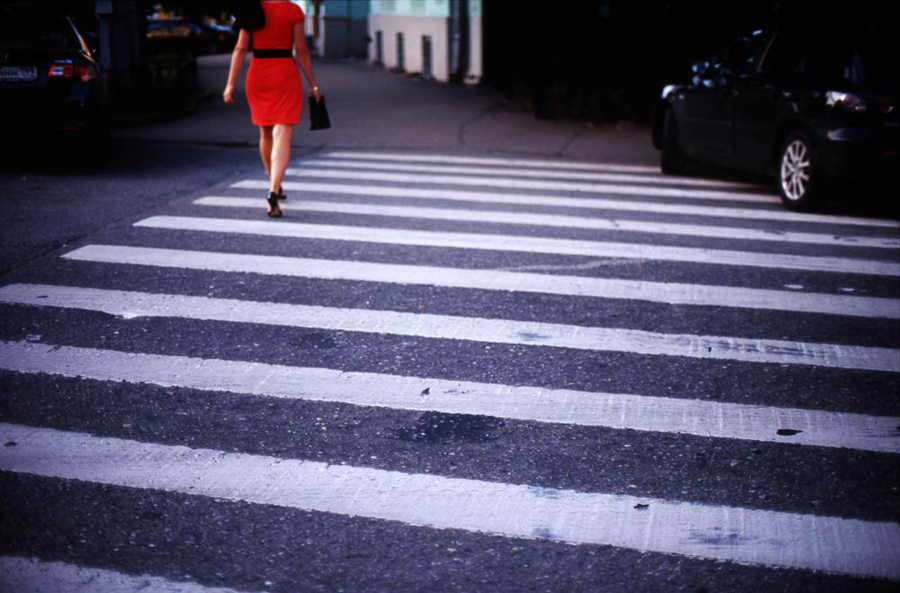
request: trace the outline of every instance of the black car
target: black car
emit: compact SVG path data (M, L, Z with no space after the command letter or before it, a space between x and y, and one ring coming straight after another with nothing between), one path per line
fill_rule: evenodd
M201 24L190 23L177 20L149 20L147 26L147 39L152 43L170 43L181 44L189 49L196 55L203 55L227 52L232 50L236 41L236 36L228 28L205 23Z
M661 167L665 174L682 174L692 159L776 177L783 203L792 210L810 210L822 202L838 182L848 179L895 184L900 163L900 115L898 103L900 72L894 34L879 26L845 23L835 26L798 27L787 25L772 32L758 31L735 42L717 60L693 63L693 79L687 84L666 86L654 116L653 143L661 152Z
M0 107L4 116L4 131L7 138L16 137L26 140L47 139L55 145L67 140L75 140L80 148L84 146L97 151L105 150L108 139L107 94L100 67L93 54L69 18L46 11L37 11L27 8L8 6L0 8Z

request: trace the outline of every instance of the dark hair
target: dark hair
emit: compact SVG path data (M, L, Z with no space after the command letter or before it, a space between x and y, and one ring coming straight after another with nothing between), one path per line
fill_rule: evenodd
M252 32L265 27L265 13L259 0L245 0L237 3L235 11L235 21L231 28L235 33L242 29Z

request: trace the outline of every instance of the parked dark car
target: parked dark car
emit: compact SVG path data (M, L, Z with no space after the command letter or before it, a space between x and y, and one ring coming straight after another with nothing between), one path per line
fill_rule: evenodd
M692 64L693 78L688 84L666 86L654 116L653 143L661 152L661 168L665 174L682 174L692 159L774 176L784 204L792 210L810 210L821 204L835 186L846 180L895 184L900 163L900 116L898 98L900 71L894 33L877 26L846 23L836 26L784 26L773 32L758 31L736 41L717 59Z
M71 139L77 143L81 157L88 158L93 154L100 159L107 147L109 133L106 89L99 64L70 19L46 10L36 11L23 7L0 6L0 107L4 116L4 137L16 137L27 140L45 138L57 144ZM88 153L80 152L86 146Z
M236 44L238 35L232 29L231 25L223 25L207 22L205 22L200 25L215 38L215 53L230 53L234 48Z
M231 51L236 43L236 37L228 28L206 23L198 24L176 20L150 20L147 25L147 38L152 42L165 40L169 42L182 43L189 47L195 55L204 55Z

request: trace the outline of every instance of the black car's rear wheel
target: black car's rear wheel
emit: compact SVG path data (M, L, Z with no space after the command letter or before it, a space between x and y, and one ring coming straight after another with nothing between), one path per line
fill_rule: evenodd
M664 174L671 175L680 175L685 173L688 167L688 158L684 152L680 142L677 123L672 109L668 108L664 113L661 148L661 170Z
M808 211L815 207L820 200L823 194L821 175L811 140L805 132L797 131L790 134L785 140L780 151L778 164L779 178L779 190L784 205L791 210Z

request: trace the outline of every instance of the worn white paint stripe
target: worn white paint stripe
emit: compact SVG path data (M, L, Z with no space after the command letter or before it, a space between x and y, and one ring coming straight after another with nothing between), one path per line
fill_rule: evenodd
M705 206L614 199L586 198L546 195L468 191L463 190L340 183L323 183L310 181L298 182L285 181L283 189L308 195L319 193L345 195L358 195L370 197L404 198L534 206L544 206L607 211L611 210L696 217L732 218L737 219L845 225L899 229L900 225L897 221L888 220L793 212L780 207L770 209ZM269 181L257 180L246 180L234 183L231 187L242 189L268 189ZM885 240L897 242L896 236ZM840 240L840 234L833 239Z
M261 235L265 236L367 242L384 244L551 254L696 263L889 276L900 276L900 262L831 257L822 257L667 246L637 243L619 243L509 235L424 231L387 228L292 223L282 219L278 222L197 217L154 216L134 223L136 227Z
M330 158L314 158L303 161L301 167L323 167L341 169L463 175L488 175L492 177L509 177L563 180L626 183L678 186L755 189L766 195L772 195L771 189L748 184L680 177L609 172L563 171L537 167L463 166L436 164L412 164L382 163L360 160L338 159L329 154Z
M525 167L536 167L548 169L602 171L637 173L642 173L650 175L661 175L659 167L638 165L551 160L511 158L458 156L416 153L415 154L380 152L335 151L319 155L323 158L349 159L383 161L406 162L423 162L465 165Z
M413 218L462 222L474 222L537 226L697 237L839 246L896 249L900 248L900 239L841 236L790 231L780 232L750 228L684 224L617 219L501 211L432 208L351 203L310 201L305 199L282 204L282 210L290 210L390 217ZM256 198L209 196L195 200L195 205L240 208L259 208L261 200Z
M477 415L536 422L612 428L752 441L850 449L900 454L900 440L895 436L900 418L799 409L735 404L710 401L469 382L245 362L114 351L22 342L0 342L0 369L33 374L39 373L106 381L120 381L281 398L331 402L396 409ZM790 431L790 435L778 435L779 430Z
M531 322L384 311L334 308L165 294L157 294L47 285L14 284L0 288L0 302L99 311L131 319L141 317L170 317L369 333L402 335L414 337L564 348L758 363L793 364L894 372L900 372L900 351L893 349L774 340L680 334L667 334L620 328L602 328Z
M19 593L41 592L90 593L114 592L122 593L237 593L232 589L213 587L208 587L192 582L174 581L160 577L145 575L135 576L113 571L58 562L51 562L15 557L0 557L0 590Z
M687 305L699 305L895 319L900 318L900 301L894 299L781 291L735 287L682 284L485 270L373 263L339 260L329 260L108 245L88 245L64 255L65 259L105 263L139 265L312 278L523 292L585 297L624 299Z
M439 529L458 529L507 537L542 539L577 544L593 544L749 564L895 579L900 578L900 524L671 501L660 499L543 488L281 458L157 444L0 423L0 440L17 444L0 448L0 470L18 473L169 492L381 520Z
M359 172L338 170L334 171L320 169L288 168L286 172L287 177L375 181L398 183L408 183L494 187L521 190L541 190L586 192L593 193L681 198L773 204L779 203L777 196L754 193L693 189L640 186L627 184L529 180L483 176L435 175L408 173L388 173L371 171Z

